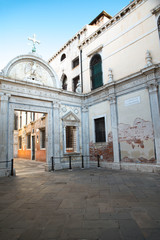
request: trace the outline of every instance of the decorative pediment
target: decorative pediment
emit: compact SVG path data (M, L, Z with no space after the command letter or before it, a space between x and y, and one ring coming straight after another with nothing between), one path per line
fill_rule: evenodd
M11 78L11 79L20 80L35 84L36 83L42 85L53 87L60 88L60 82L59 82L56 74L49 64L46 62L41 58L33 54L28 54L30 55L24 55L17 57L9 62L9 63L3 71L5 76Z
M80 122L79 118L72 112L71 111L69 112L65 115L62 117L62 120L65 122Z

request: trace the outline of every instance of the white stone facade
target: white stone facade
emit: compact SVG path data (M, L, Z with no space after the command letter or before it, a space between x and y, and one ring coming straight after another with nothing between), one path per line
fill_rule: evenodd
M65 164L61 162L60 157L68 156L66 149L66 126L73 126L76 143L74 154L78 156L84 155L85 166L89 167L90 163L95 160L98 154L101 158L101 166L110 168L152 171L158 171L160 162L160 42L157 22L160 17L159 0L134 0L113 18L104 12L94 19L91 24L87 25L71 39L50 59L48 64L34 54L23 55L12 60L2 72L0 78L0 116L2 124L0 126L0 159L1 165L0 169L1 175L7 175L10 170L10 161L13 157L13 127L14 111L18 110L31 112L46 113L46 169L51 169L51 156L55 158L55 169L64 168ZM67 89L62 89L64 74L67 78ZM100 123L104 130L97 136L98 127ZM101 80L100 85L96 85L96 79ZM94 72L98 70L100 74L98 78ZM81 86L81 91L76 89Z

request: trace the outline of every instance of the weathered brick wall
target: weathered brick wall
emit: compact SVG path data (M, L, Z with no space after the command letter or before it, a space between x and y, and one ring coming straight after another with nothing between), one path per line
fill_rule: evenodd
M144 121L146 120L140 118L136 118L132 126L128 124L124 124L120 123L119 126L119 140L121 148L121 161L124 162L145 163L155 163L156 161L154 156L153 158L153 154L148 154L148 158L144 156L143 152L147 152L148 150L148 146L152 144L154 145L154 134L153 129L152 122L148 121Z
M108 136L108 142L104 143L96 143L90 142L90 148L89 146L90 154L91 157L90 158L91 161L97 161L97 155L104 156L102 157L104 158L99 161L113 162L113 146L112 137L112 133L109 133Z

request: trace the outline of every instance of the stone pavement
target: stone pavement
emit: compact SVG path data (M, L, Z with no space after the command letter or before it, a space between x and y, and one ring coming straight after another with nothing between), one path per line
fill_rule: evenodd
M118 171L114 170L98 169L75 170L71 171L65 170L53 172L44 172L44 164L38 163L31 161L16 161L17 176L0 178L0 240L85 240L139 240L143 239L150 240L160 240L160 175L151 173L145 173Z

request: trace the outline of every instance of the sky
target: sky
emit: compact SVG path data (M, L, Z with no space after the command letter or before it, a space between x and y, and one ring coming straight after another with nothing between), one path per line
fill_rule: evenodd
M44 60L48 61L51 56L57 51L73 36L82 28L89 23L104 10L112 16L118 13L121 9L129 4L131 0L81 0L77 1L73 0L0 0L0 71L8 64L8 62L17 56L31 52L32 47L32 43L28 41L28 37L33 37L34 32L36 34L36 38L41 42L37 47L37 52Z

